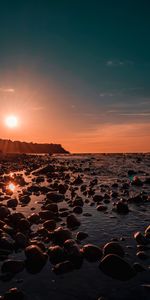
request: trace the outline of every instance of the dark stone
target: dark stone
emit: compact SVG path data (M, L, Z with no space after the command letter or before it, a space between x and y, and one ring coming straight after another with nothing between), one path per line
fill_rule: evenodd
M0 220L4 220L8 215L9 217L10 212L9 209L5 206L0 206Z
M146 245L147 244L147 240L141 232L137 232L134 234L134 238L138 244L142 245Z
M68 260L66 261L65 261L55 265L53 269L53 272L58 275L70 272L74 270L74 266L72 262Z
M15 237L15 240L17 247L21 248L25 248L27 244L27 238L23 233L19 232L18 232Z
M74 240L70 239L65 241L64 246L65 252L69 260L74 264L75 268L80 268L82 264L83 260L83 257L80 251L79 247Z
M75 217L76 216L72 214L68 216L67 219L67 227L72 228L72 229L77 227L80 226L80 221Z
M113 254L108 254L108 255L104 257L100 263L99 267L102 272L106 274L106 275L118 280L125 281L130 279L136 275L134 268L133 268L123 259L117 255Z
M95 202L99 202L103 201L103 196L101 195L94 195L93 200Z
M66 229L63 229L63 227L58 227L58 228L54 230L54 232L52 236L53 239L56 244L62 244L67 240L72 238L72 234L71 234L70 230Z
M54 246L50 246L48 250L48 253L50 261L53 264L57 264L66 260L66 255L63 248L58 245Z
M43 227L49 231L53 231L56 227L56 222L53 220L48 220L43 223Z
M107 210L107 206L100 204L102 205L98 205L97 207L97 211L106 211Z
M21 291L17 288L10 288L4 295L4 300L22 300L24 299L24 295L22 291Z
M73 205L74 207L77 206L83 206L84 204L83 199L79 197L78 197L73 201Z
M25 255L27 259L26 262L26 268L28 272L34 274L40 272L46 263L47 257L47 255L46 254L42 252L41 248L36 245L29 245L25 250Z
M73 185L81 185L83 182L82 178L78 175L78 177L73 181Z
M17 207L18 204L18 200L16 199L9 199L7 202L7 206L11 208L13 208Z
M49 194L48 192L46 196L48 200L52 201L57 203L58 202L62 202L64 200L64 196L65 195L52 192L49 192Z
M140 264L136 262L133 264L133 268L134 268L136 272L140 272L145 271L144 265L143 267L141 264Z
M103 252L105 257L107 254L115 254L121 257L124 257L124 251L122 247L121 247L119 243L115 242L111 242L107 243L103 248Z
M24 268L24 261L18 260L9 259L7 260L2 264L1 269L2 273L14 273L12 274L22 272Z
M141 259L144 260L148 258L148 256L144 251L141 251L137 252L136 256Z
M28 221L32 224L39 224L40 220L39 214L35 213L33 213L28 217Z
M88 237L88 234L83 232L77 232L76 237L76 239L80 241Z
M150 238L150 225L146 228L145 232L145 236L148 238Z
M25 232L30 230L30 224L28 220L24 218L23 218L19 220L18 224L17 228L18 226L18 228L21 232Z
M116 203L116 208L117 212L121 214L125 214L129 212L129 209L127 203L125 203L121 200Z
M81 206L76 206L73 208L73 212L77 214L82 214L83 210Z
M88 244L84 245L81 251L82 251L84 257L90 262L94 262L100 260L102 256L102 251L99 247L92 244Z

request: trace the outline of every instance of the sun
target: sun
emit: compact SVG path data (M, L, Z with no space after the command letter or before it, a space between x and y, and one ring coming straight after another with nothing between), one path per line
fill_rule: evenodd
M16 116L12 115L8 116L7 116L5 120L5 125L10 128L14 128L18 126L18 118Z

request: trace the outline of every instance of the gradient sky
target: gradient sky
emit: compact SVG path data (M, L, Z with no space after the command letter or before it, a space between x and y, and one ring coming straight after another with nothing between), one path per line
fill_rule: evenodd
M127 152L150 151L150 7L150 0L124 0L46 0L29 0L6 0L0 2L0 133L0 137L25 141L62 143L65 148L72 152ZM13 114L19 117L19 126L15 129L7 129L4 123L5 117Z

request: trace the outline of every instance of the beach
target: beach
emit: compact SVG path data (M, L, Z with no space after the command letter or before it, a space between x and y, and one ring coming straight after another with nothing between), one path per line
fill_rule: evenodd
M149 229L145 232L149 225L150 201L150 154L103 154L57 155L50 157L46 155L18 155L1 159L0 179L0 214L1 218L0 227L0 245L1 269L0 278L1 282L0 293L6 297L6 291L12 288L17 288L15 292L19 293L16 299L37 299L47 300L51 298L64 300L85 299L93 300L102 299L114 300L137 299L149 299L150 287L149 276L150 250ZM11 298L15 291L10 291Z

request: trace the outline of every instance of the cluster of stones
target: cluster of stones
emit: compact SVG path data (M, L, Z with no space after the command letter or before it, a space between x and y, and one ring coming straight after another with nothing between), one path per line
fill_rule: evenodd
M118 183L112 185L112 191L108 193L109 186L101 185L100 193L95 192L98 182L97 178L93 179L88 185L84 183L84 179L82 175L83 170L76 166L72 167L68 167L63 165L55 166L55 159L53 164L47 165L33 172L32 184L28 184L24 179L22 175L18 175L13 179L15 184L23 187L23 192L19 194L19 198L14 198L10 191L6 189L7 184L10 180L10 176L3 176L0 186L1 190L0 217L0 258L2 262L0 280L6 280L11 279L14 275L26 269L30 273L35 274L41 271L47 262L49 261L55 274L61 274L81 268L84 259L90 262L98 262L100 270L106 275L119 280L125 281L133 277L138 273L146 269L138 262L132 265L125 260L125 251L118 242L112 241L101 247L96 245L90 244L81 245L81 241L88 237L87 233L79 231L74 235L74 230L80 226L80 213L87 217L92 215L88 213L84 213L84 205L96 206L98 212L107 213L108 208L107 204L112 203L112 211L121 214L125 214L129 213L129 204L149 201L149 196L141 193L133 197L121 199L117 191ZM148 258L147 250L149 250L150 236L150 226L148 226L144 234L137 232L133 235L137 243L137 258L142 259ZM26 217L25 214L16 211L17 206L26 206L30 203L32 194L45 196L40 211L33 213ZM12 288L3 295L0 299L7 300L16 299L20 300L24 298L24 294L16 288ZM122 188L124 195L129 195L129 189L131 185L138 186L142 186L142 181L137 177L133 177L132 183L123 183ZM10 259L8 255L21 250L24 252L25 260ZM32 164L26 174L29 175L31 170L41 166ZM81 172L81 175L72 177L68 171L69 169L72 173ZM59 207L59 203L65 201L68 207ZM78 189L82 193L84 197L78 196ZM46 178L48 186L42 185ZM6 201L5 205L2 201ZM148 179L146 184L149 184Z

